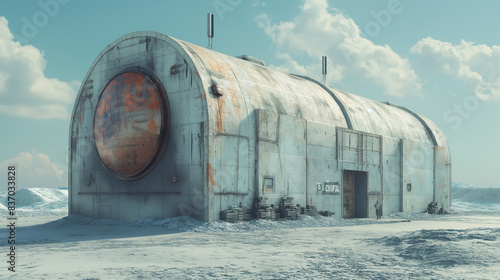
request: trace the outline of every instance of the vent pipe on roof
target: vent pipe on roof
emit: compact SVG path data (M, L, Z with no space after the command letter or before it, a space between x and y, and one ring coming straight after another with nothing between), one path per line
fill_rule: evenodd
M212 49L213 47L214 27L214 16L212 13L208 13L207 16L207 29L208 45L207 49L208 48Z
M322 83L324 84L326 82L327 68L327 56L322 56L322 72L323 76Z

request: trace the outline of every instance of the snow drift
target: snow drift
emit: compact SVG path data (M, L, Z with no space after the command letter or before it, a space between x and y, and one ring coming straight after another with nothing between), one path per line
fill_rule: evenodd
M500 258L496 250L500 244L500 228L475 228L471 229L449 229L427 230L421 230L395 236L389 236L375 240L376 242L392 248L396 254L406 260L421 262L424 266L439 266L448 267L458 265L467 265L483 267L493 265L500 262ZM474 247L474 251L470 249L472 243Z

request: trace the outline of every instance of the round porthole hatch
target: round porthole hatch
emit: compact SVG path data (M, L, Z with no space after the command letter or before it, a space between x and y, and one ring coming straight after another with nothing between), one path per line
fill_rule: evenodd
M162 101L162 91L150 77L140 72L125 72L113 78L104 89L97 105L94 120L94 137L97 150L103 164L117 176L122 179L137 179L147 174L156 163L162 148L165 127L167 122Z

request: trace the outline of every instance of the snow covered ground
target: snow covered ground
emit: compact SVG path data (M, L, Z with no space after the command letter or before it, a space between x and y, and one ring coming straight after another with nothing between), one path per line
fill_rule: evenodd
M19 208L16 233L16 274L7 270L7 227L0 228L0 235L5 239L0 244L0 260L3 264L0 279L277 279L498 279L500 274L500 188L483 188L462 184L453 184L453 213L445 215L431 215L420 213L389 215L378 221L373 219L352 219L346 220L322 217L305 217L299 221L275 222L257 220L235 224L222 222L206 223L187 217L163 219L145 219L130 223L107 220L92 220L77 215L67 216L67 189L20 189L16 195ZM6 223L6 193L0 193L0 213Z

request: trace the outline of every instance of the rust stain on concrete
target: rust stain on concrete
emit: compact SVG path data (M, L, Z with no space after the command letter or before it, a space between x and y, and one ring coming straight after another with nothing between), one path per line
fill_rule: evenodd
M207 175L209 179L209 182L212 190L213 192L213 188L215 185L215 180L214 176L215 176L216 169L212 167L210 163L208 163L207 166Z

